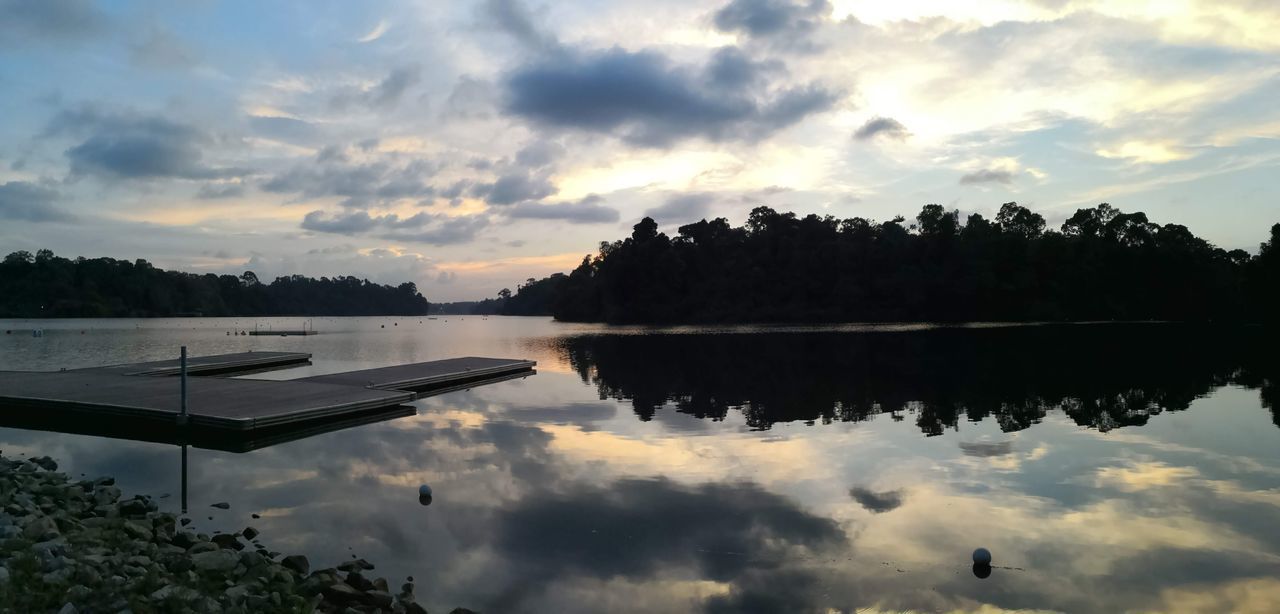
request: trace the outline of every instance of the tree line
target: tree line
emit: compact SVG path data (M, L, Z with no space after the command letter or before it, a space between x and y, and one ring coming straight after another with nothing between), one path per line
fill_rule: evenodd
M109 258L62 258L45 249L33 254L26 251L13 252L0 261L0 317L18 318L41 317L117 317L318 315L322 316L417 315L427 314L430 305L413 283L386 286L350 276L312 278L299 275L282 276L263 284L251 270L239 275L193 274L156 268L145 260L128 261Z
M1143 212L1125 213L1106 204L1078 210L1057 230L1049 230L1043 216L1013 202L1004 204L993 221L974 213L961 222L959 213L935 204L925 205L912 224L900 216L887 221L785 213L763 206L753 209L744 226L732 227L724 217L681 226L674 238L658 231L658 224L648 216L635 225L630 238L604 243L569 274L533 284L538 292L524 309L553 315L559 320L625 323L808 322L865 321L1044 321L1155 320L1231 322L1275 320L1280 311L1280 224L1276 224L1258 254L1218 248L1181 225L1152 223Z

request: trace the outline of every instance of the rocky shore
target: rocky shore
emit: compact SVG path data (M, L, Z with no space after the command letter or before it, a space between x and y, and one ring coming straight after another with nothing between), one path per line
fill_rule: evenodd
M208 535L187 530L188 520L160 510L148 496L125 497L110 477L78 481L59 471L56 462L48 457L14 459L0 456L0 612L54 612L65 614L84 612L199 612L203 613L296 612L384 612L422 614L427 611L416 602L412 578L394 592L386 580L369 576L375 566L360 558L336 567L314 570L304 555L283 556L262 546L258 531L250 526L237 533ZM466 614L470 611L458 608L452 614Z

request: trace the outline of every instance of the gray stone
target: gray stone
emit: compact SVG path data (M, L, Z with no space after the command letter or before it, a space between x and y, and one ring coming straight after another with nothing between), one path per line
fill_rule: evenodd
M324 588L323 593L326 598L337 604L358 603L364 599L364 594L358 590L345 583L334 583Z
M225 549L243 550L245 547L243 543L239 541L235 535L227 534L219 534L211 537L211 541L219 547Z
M144 539L148 540L152 539L154 535L150 527L134 521L128 520L123 523L123 528L125 532L135 539Z
M221 549L214 543L206 541L200 541L189 548L187 552L192 555L196 554L209 552Z
M243 537L248 540L252 540L260 534L258 530L252 527L246 527L242 532Z
M45 541L59 536L60 532L56 522L51 518L47 516L40 516L27 524L23 531L23 536L34 541Z
M310 569L309 560L304 555L291 555L286 557L280 562L284 567L293 571L301 576L307 576Z
M220 503L215 503L210 506L212 507L225 510L230 508L230 504L226 502L218 502Z
M191 556L191 561L194 568L200 571L228 571L236 567L239 561L239 556L234 552L227 550L216 550L198 553Z
M195 601L201 598L201 594L196 590L186 587L174 584L170 584L159 589L150 594L151 601L164 601L172 599L185 602Z
M59 609L57 614L78 614L79 611L71 602L66 603Z
M388 592L377 590L366 591L366 602L381 608L389 608L394 601L393 596Z

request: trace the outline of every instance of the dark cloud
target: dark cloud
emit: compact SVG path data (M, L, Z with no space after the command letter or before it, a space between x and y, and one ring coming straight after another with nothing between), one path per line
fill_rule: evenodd
M472 196L483 198L487 204L502 206L509 205L519 202L540 200L554 194L559 190L543 175L535 175L520 171L513 171L500 176L494 183L480 183L472 185L470 191Z
M536 23L534 17L523 3L517 0L488 0L481 8L482 17L529 49L542 52L554 51L559 48L559 43L554 35Z
M488 217L480 215L449 217L422 212L406 218L393 214L373 216L364 211L358 211L328 216L317 210L306 214L300 228L316 232L349 235L365 234L377 230L387 231L380 235L387 239L410 241L439 245L464 243L472 240L489 222Z
M535 406L511 408L504 412L504 416L515 421L527 423L532 422L538 423L569 424L588 426L595 422L607 421L617 416L617 406L612 403L584 403L580 402L548 407L541 407Z
M714 71L675 65L663 55L652 51L632 52L617 48L607 50L537 59L506 76L506 110L542 126L612 134L637 145L664 147L689 137L702 137L714 141L757 140L832 106L839 96L817 85L770 90L762 85L727 88L714 82Z
M612 208L601 205L604 199L596 195L590 195L578 201L542 204L527 202L519 203L506 211L509 218L560 220L578 224L603 223L617 222L620 218L618 211Z
M991 457L1007 455L1013 453L1013 440L997 442L960 442L959 446L963 454L967 456L980 457Z
M985 183L992 183L1011 184L1016 175L1014 171L997 169L984 169L975 172L963 175L958 182L962 185L969 185Z
M0 185L0 219L34 222L60 222L73 220L74 216L54 206L54 203L60 199L60 195L52 189L24 181L10 181Z
M44 131L46 135L88 136L79 144L64 152L70 162L71 174L75 176L94 176L110 179L211 179L242 176L248 173L245 169L211 167L203 161L204 150L216 145L211 137L194 127L158 117L105 113L92 108L59 112Z
M256 134L272 140L303 145L311 145L316 143L321 136L319 129L312 123L292 118L272 116L250 116L248 120L249 128Z
M438 246L467 243L475 239L476 235L490 224L489 218L482 215L473 215L448 218L433 228L415 232L401 232L384 235L387 239L419 242Z
M246 193L243 184L235 183L222 184L216 183L202 185L196 194L196 198L205 199L236 198L241 197Z
M785 74L785 66L779 61L754 61L738 47L726 46L715 51L706 67L707 78L714 86L733 88L741 88L760 84L770 73Z
M299 165L264 182L261 186L264 191L275 193L294 193L304 200L331 197L341 197L340 205L351 208L361 208L402 199L435 197L435 189L425 182L439 169L434 163L421 159L399 166L381 161L353 165L341 148L327 147L318 153L315 162Z
M366 212L360 211L328 217L321 211L316 210L306 214L301 224L301 228L318 232L352 235L369 231L379 226L382 222L382 217L372 217Z
M547 577L559 577L567 571L603 579L622 577L640 579L684 565L695 565L708 580L731 581L754 569L773 566L796 547L820 552L847 544L846 536L835 521L807 513L790 500L748 483L711 483L689 487L665 479L622 479L603 488L577 484L559 492L535 492L501 510L496 546L510 558L528 564L527 572Z
M808 46L812 44L806 39L830 13L832 8L828 0L813 0L796 2L791 0L733 0L713 15L713 20L717 28L726 32L741 32L755 38L768 39L794 46Z
M877 137L881 137L902 140L911 136L905 126L895 119L887 117L875 117L870 119L855 131L854 138L860 140L869 140Z
M645 215L652 218L657 222L662 225L696 221L708 216L710 204L714 201L713 195L706 193L688 193L674 196L666 200L662 205L646 210Z
M881 492L875 492L865 488L853 487L849 491L850 496L864 508L874 513L884 513L897 508L903 503L904 495L903 490L897 490Z
M105 30L107 17L97 9L91 0L0 0L0 44L23 41L44 41L73 39L95 34Z

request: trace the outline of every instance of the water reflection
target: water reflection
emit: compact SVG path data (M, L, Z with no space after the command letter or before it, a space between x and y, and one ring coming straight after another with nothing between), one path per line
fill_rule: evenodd
M1280 591L1280 430L1273 425L1275 367L1246 340L1213 339L1163 326L1163 335L1009 330L790 334L607 336L556 335L547 323L535 320L524 335L500 344L554 346L564 362L542 353L539 376L435 397L416 403L417 414L238 454L189 449L190 504L198 531L238 530L251 523L273 549L307 554L315 565L333 565L354 554L367 558L393 581L412 575L432 612L463 606L490 612L761 612L1017 610L1104 611L1269 611ZM177 450L166 445L0 428L0 448L7 454L52 454L71 472L114 473L128 492L178 493ZM427 352L376 332L343 339L357 349L333 359L390 363ZM998 566L986 579L975 577L970 555L978 545L992 550ZM491 345L449 339L459 355L494 353ZM419 505L419 484L433 486L433 504ZM231 510L209 509L217 501L230 501Z
M777 422L862 421L876 414L912 414L925 435L937 435L961 422L994 418L1005 432L1019 431L1042 420L1048 411L1060 410L1078 424L1103 431L1145 424L1151 415L1186 409L1192 401L1227 383L1259 388L1279 427L1275 364L1253 332L1166 325L1073 325L976 329L956 328L920 331L814 334L700 334L673 336L601 335L576 336L560 340L561 353L584 381L594 383L601 396L629 401L640 420L651 420L664 405L697 418L723 420L731 410L740 411L751 428L767 429Z

